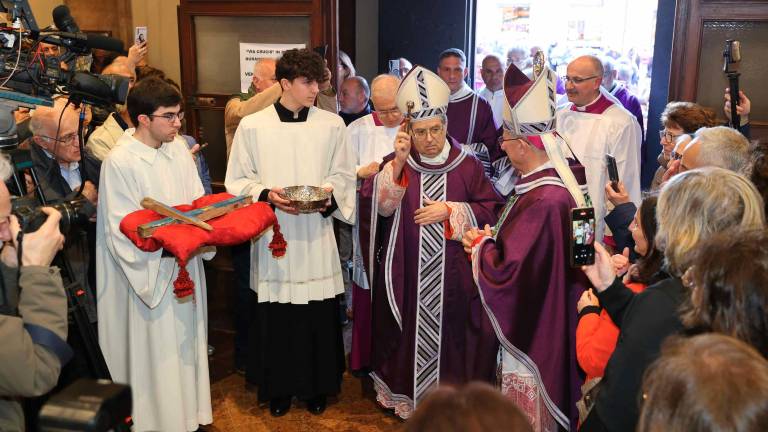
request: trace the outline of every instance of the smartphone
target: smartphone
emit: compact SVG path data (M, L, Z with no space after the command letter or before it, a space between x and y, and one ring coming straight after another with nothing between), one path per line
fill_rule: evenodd
M143 26L139 27L135 27L135 43L136 45L140 45L146 42L147 40L147 27Z
M572 267L580 267L584 265L590 265L594 264L595 258L595 250L594 246L595 234L596 229L594 208L589 207L583 208L575 208L571 210L571 236L570 259Z
M400 77L400 61L399 59L395 59L393 60L389 60L388 62L388 66L389 74L395 76Z
M610 154L606 154L605 159L606 157L606 163L610 182L612 188L615 192L619 192L618 184L619 178L617 166L615 157Z

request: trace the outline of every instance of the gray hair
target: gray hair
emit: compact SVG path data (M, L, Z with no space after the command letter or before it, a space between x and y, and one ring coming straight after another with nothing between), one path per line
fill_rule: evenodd
M8 180L12 176L13 172L13 167L8 157L4 154L0 153L0 180L4 182Z
M699 162L700 166L713 166L727 169L734 172L741 173L748 168L749 150L749 141L739 132L731 128L722 126L707 128L701 128L696 131L695 136L699 141L700 145L699 158Z
M609 57L606 56L601 58L601 60L603 68L603 78L607 77L612 76L613 72L617 70L614 63L614 60Z
M665 261L671 274L680 276L689 268L694 257L693 253L702 241L728 228L747 229L762 229L765 224L764 204L759 192L748 179L732 171L717 167L705 167L681 173L671 178L663 187L659 195L656 212L658 224L658 231L655 239L657 247L664 252Z

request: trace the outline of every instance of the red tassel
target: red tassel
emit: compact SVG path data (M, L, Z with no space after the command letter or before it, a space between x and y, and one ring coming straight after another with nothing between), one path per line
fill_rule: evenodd
M287 243L284 238L280 230L279 222L275 221L273 228L273 237L271 241L268 246L272 253L273 258L279 258L284 256L286 252L287 247Z
M189 275L184 265L180 264L177 279L173 282L174 288L174 293L177 298L182 298L193 294L194 290L194 284Z

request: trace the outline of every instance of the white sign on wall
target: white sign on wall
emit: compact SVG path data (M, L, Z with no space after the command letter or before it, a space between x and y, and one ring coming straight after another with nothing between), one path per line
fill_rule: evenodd
M252 81L254 65L257 59L266 58L279 58L285 51L296 48L304 48L306 44L272 44L250 43L239 42L240 62L241 92L246 93Z

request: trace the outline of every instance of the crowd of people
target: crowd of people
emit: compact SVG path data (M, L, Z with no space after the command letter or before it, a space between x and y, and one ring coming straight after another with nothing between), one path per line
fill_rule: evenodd
M439 55L435 72L400 58L398 67L369 81L358 75L348 55L341 53L334 74L319 53L297 49L256 62L250 89L229 99L224 114L227 162L225 191L271 205L279 227L231 248L235 282L235 366L275 418L286 414L298 398L312 414L321 415L340 390L343 371L372 382L379 405L405 421L406 431L485 430L544 431L766 430L768 423L768 254L765 226L768 191L767 147L749 140L750 100L741 92L738 109L742 123L731 127L719 124L714 110L692 102L670 101L661 117L659 168L651 186L642 190L639 155L647 134L637 99L618 78L615 62L588 55L570 59L563 77L546 66L488 56L482 60L483 90L476 92L467 85L467 58L460 49L448 48ZM204 261L215 253L203 248L181 267L172 255L139 249L120 225L148 196L170 205L189 204L213 191L196 139L183 134L184 104L179 85L145 63L145 43L106 63L103 71L131 80L127 102L110 111L88 110L84 138L78 132L80 110L63 97L18 119L29 131L22 147L30 150L40 186L50 199L86 198L81 211L89 221L80 235L63 237L57 230L59 215L52 209L40 231L20 237L5 183L0 183L0 233L2 270L21 268L19 285L45 287L59 314L40 314L31 303L37 294L27 286L11 303L17 317L1 319L0 334L21 339L4 364L35 364L33 368L2 368L0 382L15 374L27 382L19 397L47 392L69 357L61 280L51 262L60 246L80 265L88 313L113 380L132 386L134 430L192 431L214 422L209 379ZM330 196L321 209L304 214L284 195L286 186L316 185ZM14 430L24 422L16 400L0 400L0 429ZM574 238L579 247L594 244L594 263L576 267L571 261ZM194 296L182 296L173 288L183 273L194 285ZM575 210L593 209L594 224L573 225ZM351 352L346 357L341 329L351 321ZM615 158L619 181L609 179L605 155ZM279 259L268 252L283 235L287 246ZM0 174L7 182L14 168L0 156ZM726 89L723 110L729 117L731 98ZM20 337L23 325L37 330Z

